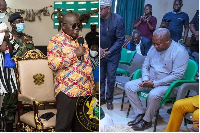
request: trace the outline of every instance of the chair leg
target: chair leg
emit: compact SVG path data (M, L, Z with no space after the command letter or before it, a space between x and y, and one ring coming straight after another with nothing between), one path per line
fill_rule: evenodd
M187 121L185 117L184 120L184 126L187 126Z
M123 111L123 106L125 95L125 89L123 93L121 108L121 111Z
M131 104L129 104L129 108L128 109L126 118L130 117L129 116L130 108L131 108Z
M159 113L159 108L156 113L156 117L155 121L154 128L153 132L156 132L156 129L158 117Z

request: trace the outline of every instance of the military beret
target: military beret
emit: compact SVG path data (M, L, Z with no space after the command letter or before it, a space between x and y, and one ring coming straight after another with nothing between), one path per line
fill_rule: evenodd
M11 15L8 20L8 22L11 22L17 19L22 18L23 18L20 14L19 12L16 12L12 14Z

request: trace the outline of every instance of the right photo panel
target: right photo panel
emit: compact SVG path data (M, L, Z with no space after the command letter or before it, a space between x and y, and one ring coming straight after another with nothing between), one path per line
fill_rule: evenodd
M146 132L199 132L199 0L107 0L99 0L99 10L100 22L99 26L100 42L99 46L100 56L100 73L99 87L100 115L100 122L99 132L133 132L135 131Z

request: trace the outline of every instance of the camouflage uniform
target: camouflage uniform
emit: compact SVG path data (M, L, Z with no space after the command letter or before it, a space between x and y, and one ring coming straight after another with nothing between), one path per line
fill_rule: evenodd
M20 47L19 46L19 51L17 52L17 56L22 57L27 51L35 49L34 46L33 39L32 41L32 36L28 35L24 33L23 34L23 35L19 37L20 36L18 36L12 32L10 33L12 33L14 38L19 45Z
M6 93L3 100L2 108L4 111L5 115L5 119L6 123L13 123L15 122L15 118L17 107L17 91L13 92L15 93ZM34 46L34 44L32 40L32 36L30 36L24 33L23 34L22 36L18 36L12 32L11 32L14 38L19 46L18 53L17 51L16 56L22 57L27 51L35 49Z

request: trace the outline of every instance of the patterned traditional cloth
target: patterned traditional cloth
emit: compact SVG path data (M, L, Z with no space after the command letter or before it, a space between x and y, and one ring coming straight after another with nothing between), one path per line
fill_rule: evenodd
M99 56L98 56L94 58L90 57L91 58L91 62L93 70L97 67L99 66Z
M0 93L3 94L1 93L13 92L18 89L15 75L15 72L13 68L5 68L4 65L4 56L5 56L4 52L0 52ZM13 47L13 53L10 53L12 58L13 57L16 55L16 54L19 47L19 46L14 39L11 33L10 32L9 37L10 35L9 40Z
M12 31L13 32L11 32L14 38L19 45L20 47L18 53L17 51L17 56L22 57L27 51L35 49L33 41L32 36L28 35L24 33L21 33L23 34L19 36Z
M93 93L95 87L93 73L92 71L92 67L89 55L89 50L86 41L83 46L87 49L84 56L84 60L81 64L81 61L77 58L75 53L74 51L79 47L78 40L72 40L74 39L63 32L60 32L60 33L53 37L49 42L47 49L48 63L49 67L53 70L54 74L55 95L57 95L60 91L64 93L70 97L76 97L85 96L89 95Z

